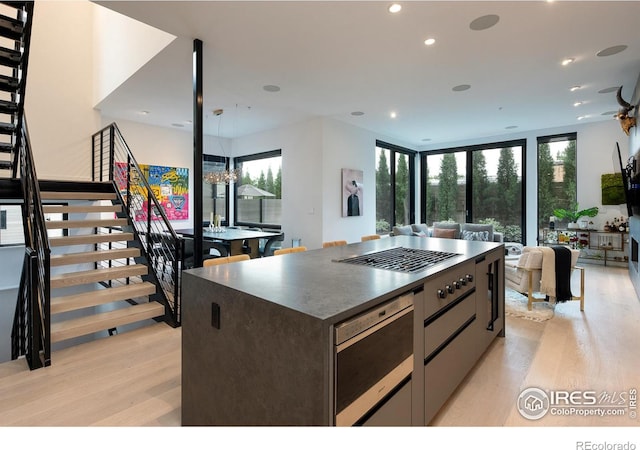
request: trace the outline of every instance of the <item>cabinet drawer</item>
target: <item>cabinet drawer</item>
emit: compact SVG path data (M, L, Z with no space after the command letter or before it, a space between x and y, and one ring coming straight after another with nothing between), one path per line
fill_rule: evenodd
M473 292L441 316L425 326L424 335L424 357L426 358L459 329L476 313L476 307L475 300L477 295Z
M425 426L429 423L474 365L478 358L477 334L474 329L474 323L472 323L453 340L450 344L425 366L425 385L424 389L425 401Z

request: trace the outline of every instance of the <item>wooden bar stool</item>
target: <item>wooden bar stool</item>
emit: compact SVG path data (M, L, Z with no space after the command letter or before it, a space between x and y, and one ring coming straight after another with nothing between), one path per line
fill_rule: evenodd
M347 245L347 241L345 240L335 240L337 241L332 241L324 242L323 244L323 248L326 248L330 247Z

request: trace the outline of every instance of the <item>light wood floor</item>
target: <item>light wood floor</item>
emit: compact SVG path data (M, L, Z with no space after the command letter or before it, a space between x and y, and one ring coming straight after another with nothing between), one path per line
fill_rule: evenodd
M434 426L636 426L640 423L627 417L607 417L547 416L535 422L522 418L516 408L516 398L525 387L537 387L549 390L574 389L616 392L640 387L640 358L637 353L640 340L640 303L630 282L626 269L587 265L585 311L581 314L577 301L558 305L553 319L542 324L512 317L507 320L507 336L495 342L433 421ZM181 346L181 330L159 324L54 353L52 367L29 372L23 360L0 364L0 426L180 426Z

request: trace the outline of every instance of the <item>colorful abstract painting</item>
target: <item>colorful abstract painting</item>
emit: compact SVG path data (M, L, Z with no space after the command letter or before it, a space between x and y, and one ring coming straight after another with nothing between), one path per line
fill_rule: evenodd
M139 166L152 191L169 220L188 220L188 204L189 196L188 188L189 184L188 168L181 168L140 164ZM147 192L143 183L136 183L134 178L131 183L132 203L132 209L135 213L135 221L146 221L148 213L147 198ZM114 178L122 194L126 199L126 163L116 163ZM161 215L158 211L151 211L151 220L159 220Z

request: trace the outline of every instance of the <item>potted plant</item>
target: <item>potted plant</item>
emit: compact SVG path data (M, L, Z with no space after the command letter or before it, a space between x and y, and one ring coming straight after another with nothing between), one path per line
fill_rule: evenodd
M559 208L554 210L553 214L561 220L566 219L568 223L567 227L570 229L578 228L577 222L580 218L585 216L590 217L595 217L599 211L598 207L593 207L586 209L580 210L577 203L575 208L571 210Z

